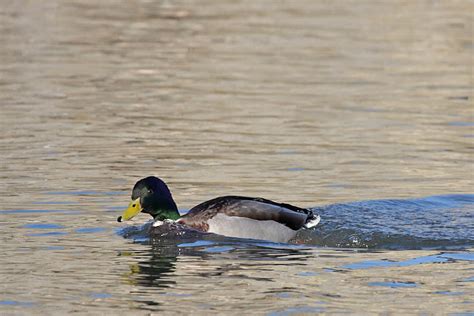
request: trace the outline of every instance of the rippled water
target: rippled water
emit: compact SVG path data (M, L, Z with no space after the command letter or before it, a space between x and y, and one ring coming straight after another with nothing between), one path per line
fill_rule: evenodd
M473 259L474 239L474 161L472 1L335 1L181 1L91 2L79 0L66 2L14 1L0 5L0 214L3 254L0 258L0 314L142 314L159 313L238 314L247 313L279 315L314 313L474 313ZM137 179L152 174L166 179L182 212L200 202L224 194L257 196L314 208L323 218L316 230L302 232L290 245L234 239L214 235L148 238L143 214L127 227L114 221L122 208L128 203L130 190Z

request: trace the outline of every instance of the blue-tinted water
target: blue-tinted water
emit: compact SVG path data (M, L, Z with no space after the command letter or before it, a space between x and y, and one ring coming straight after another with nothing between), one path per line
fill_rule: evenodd
M33 302L25 302L10 300L0 300L0 305L15 306L27 307L31 307L35 305L34 304Z
M474 262L474 254L470 252L463 252L461 253L442 253L434 255L428 256L419 257L407 260L401 261L389 261L385 260L365 261L354 263L349 264L342 267L349 269L356 270L373 268L384 267L405 267L422 264L440 263L444 263L458 261L467 261Z
M474 195L469 194L461 195L445 195L414 199L395 199L364 201L331 205L315 208L322 218L321 223L310 233L305 233L306 243L319 246L338 247L352 247L394 249L404 249L455 248L472 247L474 243Z
M395 288L407 288L416 287L417 285L416 283L412 282L400 282L395 281L391 282L371 282L367 284L370 286L377 286Z
M32 224L27 224L23 226L23 228L30 229L60 229L65 227L62 225L57 224L39 223L34 223Z

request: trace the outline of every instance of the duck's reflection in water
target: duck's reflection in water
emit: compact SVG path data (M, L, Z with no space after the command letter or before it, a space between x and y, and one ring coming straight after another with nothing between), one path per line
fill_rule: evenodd
M176 279L182 276L201 277L206 278L220 276L251 279L263 281L271 281L271 279L258 275L257 271L270 271L277 266L288 265L304 265L307 258L314 257L315 249L299 245L273 243L264 241L233 238L199 232L171 223L166 223L152 229L148 228L150 237L145 243L150 247L147 251L131 254L136 257L136 263L130 264L130 272L127 276L129 283L146 287L165 288L176 285Z

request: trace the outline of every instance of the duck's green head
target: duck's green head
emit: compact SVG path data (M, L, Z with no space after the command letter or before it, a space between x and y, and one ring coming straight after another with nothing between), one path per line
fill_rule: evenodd
M118 222L129 220L141 212L150 214L155 220L159 220L170 219L175 220L179 218L180 216L178 212L177 207L167 186L162 180L153 176L141 179L137 182L132 190L131 201L127 209L117 219Z

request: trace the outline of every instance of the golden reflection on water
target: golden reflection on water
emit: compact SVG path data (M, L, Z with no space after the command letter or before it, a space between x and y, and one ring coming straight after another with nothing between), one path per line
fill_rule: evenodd
M472 283L459 281L469 277L469 262L327 273L322 270L361 260L424 256L425 251L341 254L333 250L314 250L302 265L316 276L295 277L302 266L268 260L253 267L243 251L236 255L214 254L207 257L176 255L165 275L174 291L159 292L166 298L157 300L155 284L146 288L133 276L144 270L140 260L151 260L146 246L133 244L116 235L116 210L127 203L130 188L138 178L155 173L169 183L179 207L184 209L215 196L227 194L258 195L307 207L345 201L397 197L402 198L451 193L471 193L473 188L472 1L359 1L355 2L191 1L86 2L81 0L68 2L14 1L0 7L0 192L3 210L32 209L66 211L57 213L1 214L4 250L9 255L1 259L4 299L27 304L0 305L0 310L34 313L103 312L158 310L170 313L184 309L201 313L212 311L235 313L250 307L258 314L307 306L295 312L355 312L406 311L445 312L472 311ZM61 223L63 235L29 236L25 223ZM399 289L367 287L367 283L394 279L419 283L419 287ZM86 227L105 227L107 231L83 235L74 230ZM460 287L461 295L444 295L432 293ZM323 252L336 257L317 255Z

